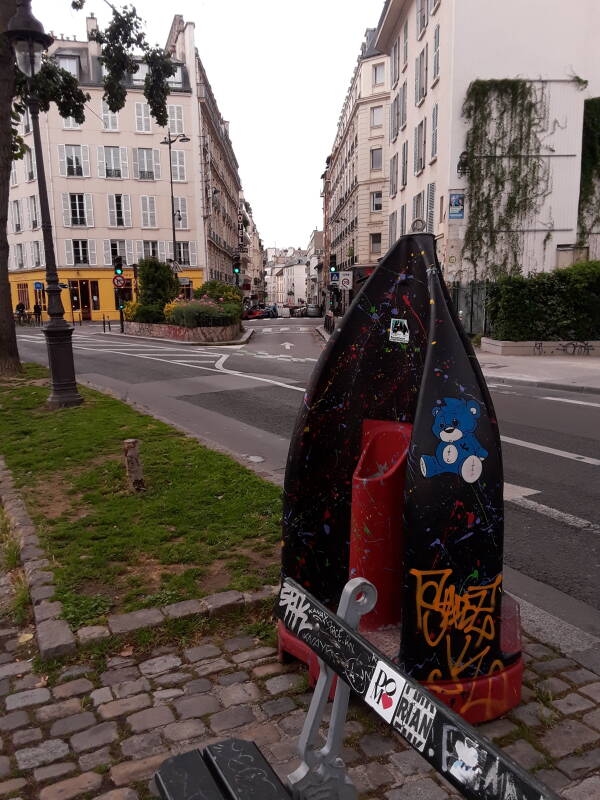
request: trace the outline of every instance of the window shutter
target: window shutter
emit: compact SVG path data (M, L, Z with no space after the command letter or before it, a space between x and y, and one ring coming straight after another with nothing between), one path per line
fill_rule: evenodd
M87 240L88 246L88 256L90 265L96 265L97 261L96 240Z
M148 216L148 196L140 196L141 220L141 227L145 228L149 227Z
M92 196L89 192L84 195L84 205L85 209L86 225L93 228L94 224L93 205L92 200Z
M120 161L121 177L125 179L129 178L128 160L127 147L119 147Z
M116 218L116 202L114 194L107 195L108 205L108 222L110 227L115 227L117 223Z
M431 154L432 158L437 156L438 127L438 116L439 110L438 104L435 104L433 108L432 115L432 137Z
M424 64L423 87L422 91L423 95L427 95L428 81L428 44L426 44L424 52Z
M196 241L190 241L189 246L190 266L197 266L197 250Z
M435 209L435 205L436 183L429 183L427 187L427 232L434 233Z
M143 103L135 103L136 132L143 132L144 128L143 127Z
M184 128L183 121L183 107L181 106L176 106L178 133L183 133Z
M423 168L425 165L426 156L427 150L427 139L426 141L427 133L427 117L424 117L422 122L423 126L423 130L422 153L422 158Z
M40 266L45 266L45 252L43 240L39 243L40 262Z
M82 169L83 177L90 177L90 170L89 149L89 145L81 145L81 151Z
M105 151L103 146L97 148L97 171L98 177L106 178L106 170Z
M129 195L122 195L122 205L124 225L126 227L131 227L132 225L131 204Z
M25 245L22 245L21 250L23 262L23 266L25 269L28 265L27 254L27 249Z
M418 153L418 142L419 138L418 129L418 125L414 130L414 173L417 174L418 172L418 164L419 160Z
M419 83L420 71L419 56L415 60L415 105L418 105L420 98L420 87Z
M28 229L32 229L31 216L31 207L29 198L22 198L22 216L24 228Z
M161 262L165 262L166 258L166 243L163 241L159 241L158 244L158 257Z
M153 151L154 179L161 179L160 155L160 151L158 149L154 149Z
M133 241L127 239L125 243L126 252L126 256L125 261L128 266L134 263L133 246Z
M104 265L109 267L112 263L111 252L111 245L110 240L103 240Z
M173 243L172 241L168 241L167 244L167 258L172 259L174 258Z
M67 173L66 162L66 158L65 145L60 144L58 145L59 163L59 174L66 177Z
M139 171L138 152L138 148L133 148L132 151L133 175L134 179L139 179Z
M153 228L157 226L156 217L156 199L153 195L148 198L148 208L149 226Z
M69 239L65 239L65 261L66 265L73 265L74 263L73 245L73 241Z
M143 240L136 240L136 256L138 262L140 260L144 258Z
M179 208L181 215L181 221L179 224L180 228L184 229L188 228L187 203L187 199L183 197L178 198L179 204Z
M413 208L412 215L413 221L416 219L417 215L417 195L413 196Z
M70 201L70 197L68 193L63 193L62 196L63 218L63 225L66 227L71 227L71 216Z

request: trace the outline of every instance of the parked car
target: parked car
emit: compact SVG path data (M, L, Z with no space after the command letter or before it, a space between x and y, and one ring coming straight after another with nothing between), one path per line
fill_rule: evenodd
M297 317L302 317L306 316L307 311L307 307L306 305L302 305L297 307L293 309L292 314L292 316Z
M261 308L257 306L253 306L243 310L242 315L242 319L246 320L261 319L269 318L271 314L270 310L265 308Z
M321 317L321 310L319 305L315 304L308 304L306 307L306 317Z

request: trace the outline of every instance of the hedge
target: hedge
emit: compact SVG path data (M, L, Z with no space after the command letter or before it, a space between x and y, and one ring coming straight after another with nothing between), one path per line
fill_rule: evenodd
M501 278L489 288L488 307L493 339L510 341L569 340L600 340L600 260L580 263L548 273L540 273L526 277L518 276Z
M179 303L172 308L169 318L169 324L190 328L214 326L224 326L233 324L240 320L240 309L237 304L227 303L218 306L197 302Z

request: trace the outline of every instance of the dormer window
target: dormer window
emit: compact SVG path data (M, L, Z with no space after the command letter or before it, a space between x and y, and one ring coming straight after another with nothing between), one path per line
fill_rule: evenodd
M134 85L143 85L145 81L145 78L148 73L148 65L144 63L139 63L137 72L133 73L132 77L132 81Z
M181 66L176 66L176 70L174 75L168 78L168 85L178 88L182 87L183 83L183 79L182 68Z
M65 70L78 79L79 79L80 68L79 59L77 56L58 55L58 63L59 67Z

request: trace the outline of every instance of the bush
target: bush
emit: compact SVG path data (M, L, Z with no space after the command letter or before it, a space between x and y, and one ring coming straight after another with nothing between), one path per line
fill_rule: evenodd
M220 306L210 305L199 302L192 302L188 303L180 303L174 306L170 313L169 324L190 328L207 326L230 325L240 320L240 308L235 304L224 304Z
M179 282L169 266L155 258L140 259L138 266L139 286L139 303L144 306L160 306L161 310L168 303L176 297L180 290Z
M124 309L124 319L128 321L135 321L137 310L140 304L136 301L133 300L126 303Z
M194 298L200 299L205 295L216 301L222 300L227 303L235 303L241 306L243 294L239 288L230 284L215 280L211 280L206 282L194 291Z
M163 307L157 304L142 304L140 302L135 310L134 321L141 323L147 323L156 324L165 322L165 317Z
M490 287L488 306L493 337L500 340L515 341L558 340L600 340L600 260L578 264L548 273L541 273L527 277L518 276L502 278Z

